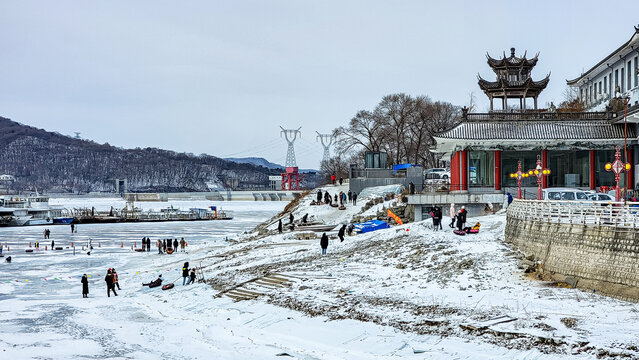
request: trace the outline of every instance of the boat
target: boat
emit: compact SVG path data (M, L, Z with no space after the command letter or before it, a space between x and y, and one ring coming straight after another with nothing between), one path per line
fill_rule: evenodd
M304 231L323 232L327 232L332 230L338 225L334 224L330 225L324 224L318 224L316 225L300 225L295 227L295 230L300 231Z
M0 198L0 217L12 216L12 220L6 226L41 225L53 224L54 217L61 217L63 208L58 206L49 206L49 197L37 195L33 196L10 196Z
M74 220L76 218L72 217L54 217L53 220L53 224L71 224Z

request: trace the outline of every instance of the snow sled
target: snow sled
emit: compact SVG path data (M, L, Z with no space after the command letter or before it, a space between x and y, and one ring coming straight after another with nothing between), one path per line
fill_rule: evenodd
M32 253L33 251L33 249L26 249L25 252L28 253Z
M63 250L63 247L55 247L55 250Z
M165 252L168 254L172 254L175 250L171 248L168 249L167 248Z
M170 289L174 287L174 284L172 283L168 283L170 284L167 284L163 286L162 285L162 290L166 290Z
M339 206L338 210L345 210L346 209L345 206L341 205L342 206Z
M334 207L338 207L338 205L336 204L332 204L329 206Z
M143 252L146 250L144 249L140 249L136 248L135 251L138 252Z
M471 229L467 231L469 232L467 233L476 234L474 233L479 233L479 229Z
M457 235L463 236L466 235L466 232L462 230L457 230L457 229L452 232L455 233Z

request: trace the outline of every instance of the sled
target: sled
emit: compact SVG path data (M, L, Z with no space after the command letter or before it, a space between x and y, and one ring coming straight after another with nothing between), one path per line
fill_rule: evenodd
M170 289L174 287L174 284L172 283L168 283L170 284L167 284L163 286L162 285L162 290L166 290Z
M467 232L473 234L480 232L479 231L479 229L471 229Z
M346 209L345 206L341 205L343 206L339 206L338 210L345 210Z
M144 249L140 249L136 248L135 251L138 252L143 252L146 250Z
M168 249L167 248L165 252L168 254L172 254L175 250L171 248Z
M457 234L455 235L465 236L466 234L466 232L462 230L454 230L453 233Z
M25 252L28 253L32 253L33 251L33 249L26 249Z
M55 250L63 250L63 247L55 247Z
M336 204L332 204L329 206L334 207L338 207L338 205Z

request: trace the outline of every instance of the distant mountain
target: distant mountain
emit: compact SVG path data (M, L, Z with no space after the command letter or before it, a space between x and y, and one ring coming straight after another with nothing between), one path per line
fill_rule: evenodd
M261 166L270 169L284 169L284 166L270 162L264 158L256 157L247 157L243 158L224 158L224 160L230 161L241 164L252 164L257 166Z
M106 144L100 144L28 126L0 117L0 174L7 174L15 176L16 180L11 187L15 190L27 190L36 189L40 191L59 192L70 192L115 191L115 179L127 179L129 191L150 192L208 191L213 187L219 187L239 189L264 189L269 187L269 175L279 175L281 170L246 163L242 164L207 155L196 155L151 148L123 149ZM307 186L312 187L316 179L307 176Z
M273 169L284 170L285 166L270 162L264 158L258 157L246 157L244 158L223 158L226 160L241 164L252 164L257 166L261 166L269 169ZM312 169L299 169L300 172L305 173L314 172L318 172L318 170Z

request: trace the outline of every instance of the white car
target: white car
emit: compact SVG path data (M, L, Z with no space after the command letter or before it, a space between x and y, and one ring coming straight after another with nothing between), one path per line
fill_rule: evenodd
M425 170L425 173L426 179L429 179L429 174L435 174L439 175L437 177L433 175L431 178L434 179L441 179L446 180L450 179L451 174L449 173L451 172L444 168L433 168Z

